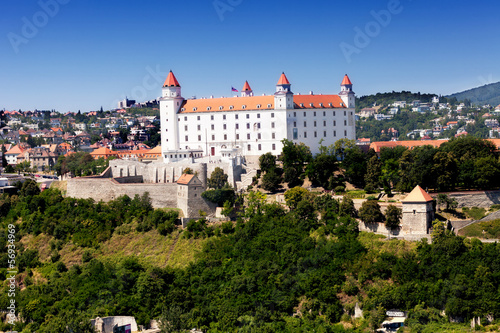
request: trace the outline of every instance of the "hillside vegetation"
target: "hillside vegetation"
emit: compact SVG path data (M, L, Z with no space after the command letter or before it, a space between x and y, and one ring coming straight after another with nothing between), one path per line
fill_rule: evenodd
M15 224L18 274L16 278L21 289L16 295L17 309L25 320L13 328L20 332L92 332L88 320L98 316L133 315L141 325L148 325L151 319L160 319L169 325L164 331L181 332L195 327L208 332L367 332L375 330L385 317L385 309L409 310L408 328L414 332L465 331L467 324L451 324L449 320L467 321L478 316L487 324L486 317L498 318L500 314L500 245L464 239L445 232L436 233L432 245L424 241L414 243L396 240L386 241L373 234L358 233L358 223L352 216L354 212L328 195L314 195L304 190L289 200L289 211L279 205L266 203L265 196L250 194L237 222L226 222L218 226L208 225L204 219L193 221L182 232L172 225L176 215L151 208L147 196L131 198L122 197L107 204L78 199L63 198L56 189L39 193L27 183L18 196L3 196L0 202L1 235L5 235L9 223ZM365 319L351 320L357 302L363 310ZM4 309L10 301L4 289L0 295L0 304ZM2 267L7 267L8 254L2 245ZM0 269L4 281L7 269Z
M459 101L469 100L472 103L478 105L484 105L488 104L492 106L500 105L500 82L489 84L483 86L471 89L461 92L457 93L447 96L449 98L455 98Z

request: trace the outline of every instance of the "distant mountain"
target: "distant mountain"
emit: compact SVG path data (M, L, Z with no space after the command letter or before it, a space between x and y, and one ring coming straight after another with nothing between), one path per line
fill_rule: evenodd
M500 104L500 82L497 82L468 90L450 95L444 97L451 98L455 97L459 101L470 100L471 104L482 105L489 104L492 106L496 106Z

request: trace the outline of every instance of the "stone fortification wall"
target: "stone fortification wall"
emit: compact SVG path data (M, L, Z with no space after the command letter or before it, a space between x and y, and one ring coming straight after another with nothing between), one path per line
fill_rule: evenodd
M149 192L152 202L153 207L157 208L164 207L177 207L177 186L175 183L165 184L146 184L142 183L130 184L119 184L116 180L107 178L76 178L68 181L67 188L67 195L71 197L87 199L92 198L97 201L101 200L105 202L115 199L123 195L127 195L132 198L137 194L140 196L145 192Z
M388 229L385 225L384 223L365 223L360 221L359 224L359 230L361 231L370 232L386 236L398 236L400 232L398 229L392 230Z
M160 162L144 163L136 161L124 160L111 160L109 170L103 177L116 178L122 177L143 176L143 183L175 183L182 174L182 171L187 168L191 168L206 187L206 181L217 166L222 168L227 175L230 185L234 187L240 179L242 171L242 166L223 161L212 161L209 163L196 163L182 162L166 163Z
M475 191L473 192L454 192L448 193L448 196L456 199L458 203L458 208L467 207L477 207L488 208L494 204L500 204L500 191Z

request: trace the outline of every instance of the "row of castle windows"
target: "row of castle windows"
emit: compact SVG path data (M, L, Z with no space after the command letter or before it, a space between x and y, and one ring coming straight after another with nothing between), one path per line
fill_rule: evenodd
M293 139L296 140L298 139L298 133L295 128L293 132ZM313 133L314 138L316 138L318 137L318 133L319 132L315 131ZM337 137L337 132L335 129L333 132L333 137ZM307 138L307 131L304 131L303 133L303 137L306 138ZM327 137L327 131L323 131L323 137ZM344 137L347 137L347 130L344 130Z
M327 122L325 119L323 122L323 127L325 127L327 126ZM304 121L303 123L303 127L307 127L307 121ZM317 121L314 121L313 123L313 127L317 127ZM293 127L297 127L297 123L295 120L293 123ZM336 120L333 120L333 124L334 128L336 125L337 127ZM347 126L347 120L344 120L344 126Z
M254 130L262 128L260 123L254 123L253 128L254 126ZM246 128L249 129L251 128L251 124L250 123L246 123ZM227 130L227 124L223 124L223 130ZM201 131L201 125L197 125L197 131ZM215 130L215 125L213 124L211 124L211 130ZM184 129L187 133L188 129L188 125L186 125L185 124ZM271 124L271 128L275 128L275 124L273 121ZM235 129L238 130L239 128L239 124L235 124Z
M261 133L257 133L257 138L255 139L259 140L262 139ZM227 134L223 134L223 140L226 141L228 140L228 136ZM216 141L216 135L211 135L211 139L212 141ZM249 133L247 133L246 138L247 136L247 140L251 140L251 134ZM236 140L240 140L240 134L237 133L235 137ZM271 138L274 139L276 138L276 134L275 133L271 133ZM189 142L189 137L187 134L185 137L185 142ZM202 135L198 135L198 141L202 142Z

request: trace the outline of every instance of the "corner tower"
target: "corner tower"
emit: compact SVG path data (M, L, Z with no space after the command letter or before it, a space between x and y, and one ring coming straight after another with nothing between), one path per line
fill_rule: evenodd
M433 200L431 196L427 192L417 185L405 199L401 200L402 204L402 233L406 235L427 235L432 225L432 221L434 217Z
M347 74L346 73L341 84L341 91L339 94L346 108L355 108L355 94L352 89L352 85L353 85Z
M172 71L170 71L166 79L162 89L162 97L160 100L160 111L161 133L161 137L162 155L164 159L168 151L172 151L179 150L179 136L177 114L183 105L184 99L181 95L181 87L178 81Z
M293 94L291 90L291 85L286 76L283 72L276 86L275 101L275 109L279 110L294 109Z

